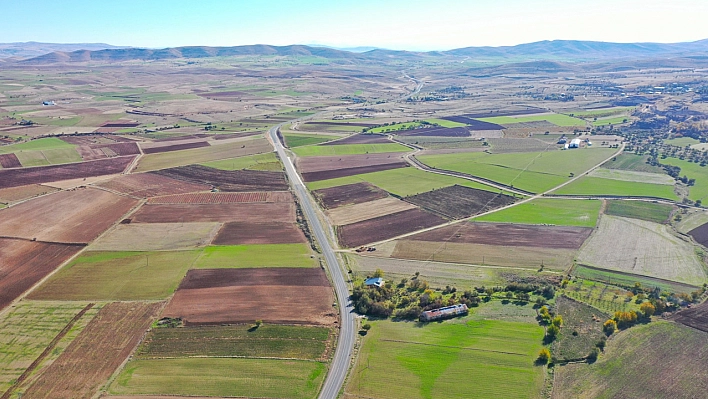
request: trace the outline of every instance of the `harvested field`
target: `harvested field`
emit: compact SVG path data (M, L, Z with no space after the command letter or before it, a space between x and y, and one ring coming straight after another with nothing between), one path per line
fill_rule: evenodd
M77 245L66 245L0 238L0 288L0 309L4 308L21 295L70 258L80 251L84 247Z
M218 234L211 244L218 245L239 245L262 244L279 244L306 243L307 239L301 229L294 223L253 223L231 222L225 224L218 232Z
M336 310L331 305L334 298L330 284L323 270L319 268L260 268L256 269L214 269L190 270L163 313L166 317L181 317L187 325L196 325L252 322L256 320L262 320L266 323L332 325L337 319Z
M420 194L404 198L406 201L419 206L424 209L450 219L461 219L511 204L516 200L512 197L507 195L456 185L455 185Z
M557 249L579 249L594 229L583 227L530 225L486 223L466 222L429 231L408 237L409 240L437 242L462 243L516 247L531 247Z
M148 204L218 204L241 203L264 202L293 202L294 198L290 192L284 191L280 192L276 191L270 191L268 192L252 192L230 193L200 193L172 195L153 198L148 199Z
M82 397L92 397L129 355L135 347L161 307L162 303L112 303L103 307L96 316L56 361L42 371L23 396L28 398L71 399Z
M115 158L70 164L17 169L0 169L0 188L7 188L33 184L38 184L71 179L108 175L122 173L131 162L133 161L134 157L119 157Z
M161 300L171 296L188 269L201 253L200 249L190 251L114 252L86 251L31 293L31 299L44 300L101 301Z
M257 191L288 191L289 187L283 172L275 172L244 170L227 171L207 167L199 165L193 165L157 171L157 174L179 180L202 184L207 184L216 187L221 191L232 192Z
M57 189L64 190L70 190L80 188L84 188L87 186L92 185L96 183L109 180L120 175L108 175L104 176L99 176L84 178L64 180L57 181L53 182L44 183L41 185Z
M704 246L708 247L708 224L704 224L688 232L688 234L692 236L696 242Z
M3 168L17 168L22 167L22 165L17 157L14 153L9 153L11 154L0 154L0 166Z
M358 144L363 144L386 143L390 142L386 136L377 134L356 134L340 140L338 140L323 144L321 145L335 145Z
M412 209L416 209L416 206L392 197L387 197L381 199L344 207L339 207L334 210L328 211L327 214L334 225L346 225L359 222L366 220Z
M99 150L103 152L107 157L119 156L136 155L140 154L140 150L135 142L130 141L128 142L124 142L112 144L100 144L90 145L90 148Z
M708 371L701 360L708 357L708 348L705 344L708 334L671 322L660 321L633 327L618 334L608 341L603 355L593 364L572 364L556 367L552 399L576 398L580 399L601 398L622 398L629 399L652 398L691 399L704 397L708 387Z
M601 218L598 229L594 232L578 255L578 262L587 264L591 266L649 276L696 285L703 284L708 277L702 264L695 251L692 243L684 240L671 231L671 227L647 221L606 215Z
M148 251L192 249L209 245L222 227L221 223L149 223L121 224L91 245L90 249L96 251Z
M16 237L46 241L69 243L87 243L93 240L137 204L137 200L97 189L86 188L69 191L62 191L26 202L17 205L2 211L2 220L0 220L0 236Z
M267 171L284 171L284 166L274 152L270 152L271 153L258 154L250 156L226 159L218 161L209 162L201 164L204 166L222 170L228 170L230 171L243 169Z
M542 265L548 269L566 271L573 263L575 251L564 249L553 249L537 247L509 247L497 245L433 242L412 240L402 240L397 242L391 257L395 258L481 265L487 265L511 267L522 267L536 270Z
M314 196L323 207L327 209L334 209L343 206L363 203L388 197L388 193L369 183L364 182L327 188L313 191Z
M211 145L205 141L196 141L198 142L184 143L170 145L158 146L146 148L143 145L143 154L152 154L166 152L191 149L197 148L208 147Z
M396 131L395 133L399 136L422 136L451 137L469 137L470 135L468 129L464 127L444 128L446 127L435 127L431 128L421 128L417 129ZM499 127L491 130L499 130L504 129L500 125Z
M616 169L602 168L598 168L588 174L588 176L607 179L630 182L634 182L654 184L660 184L674 186L676 182L671 176L663 173L655 173Z
M120 176L109 181L100 183L97 185L108 189L137 197L150 197L168 195L181 194L204 191L209 191L212 187L207 185L182 181L152 173L140 173Z
M311 182L325 180L362 174L401 168L409 167L409 164L405 162L397 162L395 163L391 163L367 166L360 167L317 172L301 173L302 177L305 182Z
M677 313L672 319L677 322L682 324L708 333L708 302L706 302L690 309L684 309Z
M397 153L380 153L376 154L350 155L297 158L297 168L303 174L307 173L329 171L341 169L346 169L396 163L405 162L403 156Z
M133 222L146 223L179 223L202 222L245 222L249 223L270 222L282 222L286 223L295 221L295 203L255 203L229 203L223 204L219 203L186 205L182 204L147 204L140 208L131 218Z
M8 204L23 200L57 191L58 190L54 188L36 184L32 184L30 185L1 189L0 190L0 203Z
M392 238L407 233L445 223L447 221L437 215L418 209L409 210L375 218L360 222L338 227L337 232L340 243L345 247L351 248L374 242Z
M534 138L488 138L488 142L493 153L509 153L520 152L545 151L557 147L555 143L551 144Z
M225 144L193 149L173 151L164 153L152 154L142 157L136 169L137 172L151 171L155 170L173 168L191 164L203 163L225 159L262 153L271 152L273 149L269 142L264 138L244 138L244 140Z

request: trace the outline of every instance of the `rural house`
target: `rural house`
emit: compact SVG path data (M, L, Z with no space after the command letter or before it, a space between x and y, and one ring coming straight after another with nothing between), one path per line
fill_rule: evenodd
M419 320L428 322L431 321L440 320L453 317L460 315L466 315L468 312L468 308L466 304L459 304L445 307L422 312Z
M375 287L379 288L383 286L384 282L383 278L379 277L374 277L376 278L369 278L365 280L365 286L368 287Z

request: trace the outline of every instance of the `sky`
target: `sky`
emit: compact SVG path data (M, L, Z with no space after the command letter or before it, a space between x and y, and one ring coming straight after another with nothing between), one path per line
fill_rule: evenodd
M288 45L293 44L316 44L340 47L368 46L406 50L442 50L473 46L500 46L559 39L619 42L656 42L669 43L708 39L708 0L377 0L51 0L0 0L3 17L0 26L0 42L103 43L126 46L159 48L194 45L227 46L254 44Z

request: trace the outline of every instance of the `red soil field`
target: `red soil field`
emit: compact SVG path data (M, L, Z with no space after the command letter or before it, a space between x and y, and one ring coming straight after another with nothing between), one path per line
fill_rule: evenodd
M135 348L162 306L162 303L124 302L106 304L93 319L59 357L57 360L41 371L36 380L22 397L29 398L63 399L92 398Z
M68 191L62 191L25 202L3 210L0 222L0 236L7 237L16 237L44 241L64 243L89 243L119 219L139 202L135 199L114 194L103 190L87 188Z
M688 234L692 236L694 240L704 246L708 247L708 222L690 231Z
M301 229L294 223L254 223L232 222L224 224L212 243L212 245L236 245L259 244L277 244L306 243L307 239Z
M138 197L149 197L165 195L182 194L196 192L210 191L211 187L206 185L186 182L166 177L151 173L138 173L140 174L123 175L106 182L102 182L97 185L108 189Z
M319 268L255 268L251 269L212 269L190 270L162 315L169 317L181 317L187 325L197 325L235 323L245 323L261 320L267 323L331 325L337 320L336 311L332 306L334 298L333 293L324 271Z
M424 209L451 219L461 219L510 204L516 200L513 197L497 193L470 188L457 185L455 185L404 198L406 201L419 206Z
M518 246L563 249L578 249L592 232L593 228L560 226L522 225L516 224L466 222L466 223L449 226L415 235L407 238L411 240L424 241L479 244L505 246Z
M334 209L341 206L368 202L388 197L388 193L369 183L364 182L322 189L313 191L314 196L323 207L327 209Z
M449 137L470 137L469 130L465 127L445 128L437 127L431 128L423 128L410 130L396 131L395 134L402 136L426 136ZM504 128L500 126L499 129L493 129L496 130L500 130Z
M366 244L391 238L418 230L442 224L444 224L447 220L428 212L418 209L412 209L343 226L338 226L337 229L339 240L343 247L353 248Z
M264 202L293 202L294 198L290 192L245 192L241 193L199 193L172 195L153 198L148 199L148 204L216 204L239 203Z
M77 147L77 150L85 162L86 161L118 156L135 155L141 153L136 143L115 143L113 144L97 144L81 145Z
M230 192L259 191L288 191L289 186L285 178L284 172L273 172L246 170L225 171L198 165L191 165L182 167L160 170L153 173L180 180L212 185L221 191Z
M194 205L176 204L146 204L132 216L132 222L145 223L176 223L199 222L248 222L252 223L271 222L293 222L296 216L294 203L229 203L225 204L198 204Z
M205 147L209 147L211 145L205 141L177 144L166 146L153 147L149 148L143 148L143 153L148 154L159 153L173 151Z
M372 154L314 157L298 158L297 163L298 170L304 173L327 171L339 169L346 169L376 165L400 163L404 161L403 156L395 153L381 153L379 154Z
M673 318L673 320L684 325L706 332L708 332L708 302L705 302L693 308L681 310Z
M38 242L24 240L0 238L0 309L4 308L71 257L80 251L84 245L68 245Z
M57 165L17 169L4 169L0 170L0 188L6 188L32 184L38 184L64 180L99 176L122 173L131 162L133 161L134 157L118 157L114 158L93 161L61 165Z
M17 168L22 167L22 165L16 155L12 153L8 154L0 154L0 166L3 168Z
M309 182L332 179L342 177L350 176L387 170L407 167L411 166L405 162L398 162L396 163L391 163L344 169L338 169L327 171L314 172L306 173L302 173L302 177L305 182Z
M321 145L336 145L359 144L364 144L387 143L391 143L391 141L386 138L386 136L375 134L358 134L356 135L350 136L344 139L334 141L322 144Z

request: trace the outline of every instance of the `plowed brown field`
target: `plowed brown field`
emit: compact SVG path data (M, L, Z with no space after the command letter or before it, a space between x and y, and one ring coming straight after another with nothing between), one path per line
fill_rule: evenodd
M195 183L206 184L216 187L221 191L232 192L257 191L287 191L289 188L283 172L270 172L264 171L242 170L229 171L216 169L198 165L187 166L156 171L155 173L176 179Z
M0 169L0 188L7 188L25 185L46 183L56 181L90 177L108 175L122 173L131 162L133 161L134 157L119 157L93 161L70 164L16 169Z
M179 194L204 191L209 191L211 186L177 180L151 173L142 173L138 174L123 175L109 181L97 184L108 189L138 197L151 197L155 196Z
M56 191L58 189L41 185L33 184L29 185L9 188L4 189L0 189L0 203L11 203Z
M323 206L328 209L334 209L338 207L347 205L358 204L388 197L388 193L369 183L362 182L353 184L339 186L312 191L314 195Z
M161 303L123 302L121 303L111 303L103 307L95 317L59 357L56 361L44 369L22 397L29 399L39 398L58 399L91 398L131 353L161 308Z
M706 332L708 332L708 302L706 302L691 309L686 309L681 311L673 317L673 320L684 325Z
M403 157L397 153L383 153L379 154L346 155L338 156L323 156L298 158L297 163L298 169L302 174L306 173L328 171L339 169L345 169L370 166L404 162Z
M346 225L359 222L370 219L395 213L417 208L416 206L404 201L391 197L385 198L363 203L337 208L326 213L335 225Z
M292 194L286 191L280 192L270 191L272 192L253 192L231 193L198 193L174 195L152 198L148 200L148 204L217 204L240 203L263 202L294 202Z
M303 232L293 223L254 223L233 222L224 224L212 243L214 245L234 245L257 244L279 244L304 243L308 242Z
M564 249L578 249L592 232L592 228L562 226L549 226L491 223L482 223L468 222L460 224L449 226L408 237L409 240L428 241L432 242L441 241L456 243L463 243L508 246L517 246Z
M17 168L22 167L22 165L16 155L12 153L8 154L0 154L0 166L3 168Z
M0 310L5 307L55 269L83 248L79 245L67 245L46 243L0 238Z
M206 222L247 222L251 223L268 222L293 222L295 218L295 203L229 203L225 204L198 204L194 205L174 204L151 204L145 205L131 217L133 222L154 223Z
M395 237L401 235L437 225L443 224L447 221L434 214L418 209L413 209L396 213L367 220L360 222L338 227L337 232L341 245L350 248Z
M0 236L15 237L62 243L89 243L119 219L139 202L135 199L92 188L85 188L68 191L63 191L25 202L2 211L2 217L0 221Z
M182 317L187 325L235 323L244 323L259 320L269 323L332 325L336 320L336 310L331 306L334 298L329 282L323 270L319 268L258 268L256 269L214 269L190 270L162 315L170 317Z
M148 154L158 153L165 152L182 150L196 148L207 147L211 145L205 141L198 141L196 142L181 143L177 144L160 146L148 148L143 148L143 153Z
M392 142L385 137L387 136L376 134L357 134L348 137L344 139L322 144L323 145L336 145L359 144L365 144L388 143Z
M410 165L405 162L397 162L395 163L391 163L358 167L354 168L338 169L328 171L324 171L307 173L302 173L302 177L305 182L310 182L337 178L381 171L407 167Z
M513 197L497 193L455 185L405 198L405 200L444 217L455 219L461 219L487 211L511 204L515 200Z

